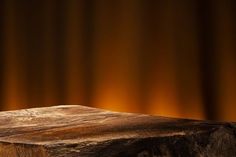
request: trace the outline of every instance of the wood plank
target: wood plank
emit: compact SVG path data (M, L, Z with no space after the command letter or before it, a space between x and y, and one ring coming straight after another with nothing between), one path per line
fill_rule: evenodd
M27 109L12 111L0 112L0 157L186 157L232 157L236 156L236 123L202 121L182 119L167 118L163 117L139 114L123 113L113 112L99 109L76 105L64 105L51 107Z

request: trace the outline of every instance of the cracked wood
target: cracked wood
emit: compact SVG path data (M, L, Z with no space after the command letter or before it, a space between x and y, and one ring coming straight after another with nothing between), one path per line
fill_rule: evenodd
M76 105L64 105L60 106L27 109L12 111L0 112L0 157L177 157L231 157L236 156L236 123L201 121L169 118L139 114L123 113L113 112L99 109Z

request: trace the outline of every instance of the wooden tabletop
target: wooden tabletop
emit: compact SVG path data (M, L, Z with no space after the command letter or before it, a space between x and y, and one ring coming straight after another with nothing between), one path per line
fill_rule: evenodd
M195 157L232 157L236 156L236 123L203 121L169 118L140 114L122 113L76 105L63 105L50 107L26 109L13 111L0 112L0 157L173 157L187 157L191 156Z

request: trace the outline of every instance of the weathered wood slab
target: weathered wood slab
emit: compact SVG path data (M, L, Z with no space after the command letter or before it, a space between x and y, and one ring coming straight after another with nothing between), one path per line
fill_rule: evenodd
M107 111L98 109L75 105L65 105L52 107L27 109L14 111L0 112L0 157L236 157L236 123L226 123L202 121L189 120L168 118L138 114L120 113Z

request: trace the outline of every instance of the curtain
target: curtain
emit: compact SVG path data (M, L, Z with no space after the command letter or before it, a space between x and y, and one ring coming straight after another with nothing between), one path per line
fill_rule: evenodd
M5 110L66 104L79 104L118 111L144 113L164 116L231 121L236 120L236 24L236 1L231 0L109 0L3 0L0 3L0 64L0 109Z

